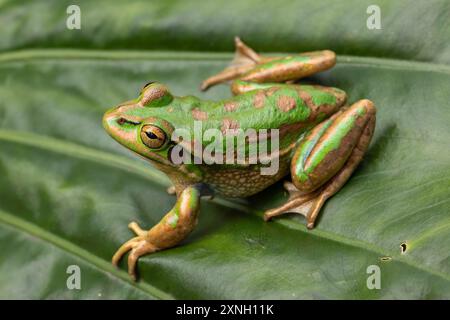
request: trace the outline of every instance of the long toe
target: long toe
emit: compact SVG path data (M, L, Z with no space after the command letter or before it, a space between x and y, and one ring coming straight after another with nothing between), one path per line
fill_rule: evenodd
M117 266L123 255L134 247L135 244L139 241L139 237L134 237L126 242L117 250L112 259L112 264L116 266Z

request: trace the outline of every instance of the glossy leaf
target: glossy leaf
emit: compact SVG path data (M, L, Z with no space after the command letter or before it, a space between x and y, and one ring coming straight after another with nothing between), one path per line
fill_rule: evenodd
M186 0L115 0L113 5L109 0L79 0L75 3L70 0L24 0L20 1L4 0L0 14L2 29L0 47L3 51L26 48L67 48L155 50L228 51L234 49L232 39L238 35L263 52L298 52L322 49L330 49L342 54L385 57L450 63L450 28L448 22L450 15L450 3L445 0L412 1L404 0L348 0L344 1L326 0L276 0L272 1L250 0L218 0L212 1ZM81 11L81 30L66 30L67 7L72 4L78 5ZM370 29L366 25L372 26L372 15L380 13L380 29Z
M395 23L392 39L364 39L364 31L353 36L326 30L317 33L294 27L292 20L271 14L273 30L266 35L255 27L273 3L247 7L236 2L236 23L227 24L229 17L216 8L217 19L211 19L212 4L187 4L179 2L120 4L82 11L86 20L86 31L65 31L65 4L48 1L19 6L12 2L2 3L0 17L11 19L0 39L3 50L37 47L42 49L4 52L0 59L0 298L80 298L101 299L124 298L151 299L188 298L363 299L450 298L450 203L450 156L449 67L430 63L361 57L357 55L387 56L447 62L449 53L430 47L414 53L418 35L407 28L412 19L407 15ZM123 263L119 271L108 262L117 247L132 236L126 225L133 219L150 228L176 201L165 190L169 181L160 173L109 138L101 126L101 116L107 108L134 97L141 86L150 80L165 82L176 95L194 94L206 99L227 98L229 89L225 86L216 87L206 93L198 93L198 86L202 79L224 67L232 56L228 53L149 51L143 49L187 49L200 51L230 49L232 37L246 22L245 17L253 12L256 16L240 34L248 34L250 45L270 51L295 50L337 46L338 51L352 54L339 57L338 65L332 70L313 77L308 81L343 88L352 101L367 97L376 103L378 110L375 136L363 162L343 189L326 204L315 231L307 231L302 216L286 216L269 223L262 222L262 210L281 204L287 197L279 184L247 200L216 199L202 203L199 226L181 246L139 259L141 280L135 284L129 280ZM79 265L81 272L81 290L68 290L69 265ZM367 267L377 265L381 272L381 290L369 290ZM25 35L26 26L18 27L13 17L21 13L43 23ZM322 4L326 18L314 20L319 31L327 19L337 19L331 5ZM427 41L435 44L448 38L448 33L436 33L431 26ZM401 7L409 13L419 9L397 4L390 8L386 5L386 16L391 16ZM338 22L343 29L357 25L353 19ZM147 6L148 20L135 18ZM167 34L156 34L154 43L144 41L157 30ZM436 1L431 12L442 11L443 4ZM280 5L280 12L292 15L294 10ZM53 8L38 14L30 10L49 6ZM182 15L197 23L188 28ZM62 25L54 30L49 27L55 20ZM143 50L111 51L115 48ZM339 4L350 12L357 9ZM278 23L291 20L284 28ZM343 43L354 42L344 50ZM70 46L78 49L60 50Z

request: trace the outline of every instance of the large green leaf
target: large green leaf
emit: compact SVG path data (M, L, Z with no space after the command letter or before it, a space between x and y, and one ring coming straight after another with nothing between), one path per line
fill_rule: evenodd
M108 0L91 1L87 0L37 0L5 0L0 14L1 28L0 51L22 48L58 48L131 49L214 51L232 51L233 37L238 35L262 51L273 52L306 51L316 49L331 49L341 54L388 57L450 63L450 26L448 22L450 15L450 3L446 0L424 0L420 1L404 0L347 0L343 1L331 0L244 0L217 0L213 1L187 0L115 0L113 4ZM66 8L71 4L79 5L82 15L82 30L68 31L66 27ZM369 30L366 26L371 10L370 5L376 5L380 8L381 30Z
M431 26L426 40L435 45L415 52L424 34L418 35L408 28L413 22L408 14L394 23L391 37L374 40L365 34L365 8L363 25L354 34L336 33L336 29L356 27L355 19L337 19L338 8L352 13L359 6L320 4L298 5L299 18L308 16L319 32L314 34L313 26L299 22L296 29L291 19L296 9L280 6L280 14L273 14L273 2L255 6L227 2L227 6L236 6L235 22L215 5L175 3L160 4L139 2L99 8L91 2L80 2L87 29L96 31L64 31L65 4L46 2L33 1L24 7L8 1L0 7L2 26L1 47L7 50L25 47L38 47L42 49L5 52L0 57L0 298L400 298L450 298L450 203L449 101L450 67L419 62L359 57L355 55L389 56L447 62L449 30L437 34ZM246 34L265 50L295 50L320 47L334 47L353 56L340 56L337 67L310 79L317 83L339 87L347 91L351 101L363 98L373 99L378 108L376 133L364 161L344 188L326 204L316 230L307 231L300 216L286 216L267 224L262 221L262 211L287 199L279 183L251 199L203 201L198 229L179 247L144 257L138 265L143 279L135 284L129 280L123 263L120 271L109 264L110 257L121 243L132 236L126 224L133 219L150 228L173 204L175 199L164 192L169 180L109 138L101 127L102 112L119 102L135 97L140 86L149 80L165 82L176 95L195 94L204 98L222 98L229 95L227 86L221 86L201 95L196 88L202 79L224 67L231 54L170 51L109 51L104 48L139 49L227 49L235 33ZM82 290L67 290L68 265L79 265L82 273ZM370 264L381 267L381 290L369 290L366 284ZM419 11L420 7L395 4L391 10L386 2L383 9L388 17L402 8L408 13ZM435 2L430 12L445 12L443 3ZM21 14L30 18L19 27L16 17ZM327 21L335 23L335 28L320 29ZM33 21L41 23L26 34L26 24L30 29ZM265 16L265 30L256 29ZM247 17L254 11L255 15L246 26ZM406 244L406 252L401 253L400 244ZM52 29L50 25L56 21L62 24ZM59 50L70 45L79 49ZM290 21L284 29L280 21Z

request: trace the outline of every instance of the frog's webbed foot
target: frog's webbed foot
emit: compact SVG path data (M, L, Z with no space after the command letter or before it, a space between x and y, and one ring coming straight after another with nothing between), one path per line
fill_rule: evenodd
M229 66L219 73L215 75L210 77L202 82L200 89L203 91L214 85L230 80L234 79L245 73L254 67L261 59L261 58L256 52L241 41L239 37L235 37L235 55Z
M265 211L264 216L264 220L268 221L274 217L288 213L298 213L304 215L308 222L308 228L312 228L314 221L309 221L312 220L308 217L312 216L311 209L316 206L314 205L320 196L320 191L316 191L306 194L298 190L295 185L290 182L285 182L284 185L285 189L289 192L289 197L288 201L284 204L276 208L270 209ZM310 222L312 223L310 227Z
M341 188L345 181L333 179L323 187L309 193L300 192L293 183L285 183L285 187L288 191L290 195L288 201L284 204L276 208L265 211L264 216L264 220L267 221L274 217L288 213L297 213L303 215L306 219L308 229L314 228L315 221L320 211L327 199ZM290 189L286 188L287 185Z
M123 255L130 251L128 258L128 268L129 274L133 280L136 280L136 272L135 272L137 260L138 260L140 256L157 251L158 249L148 241L147 236L148 231L143 230L137 223L133 221L128 226L137 236L124 243L116 252L113 257L112 260L113 265L117 266Z

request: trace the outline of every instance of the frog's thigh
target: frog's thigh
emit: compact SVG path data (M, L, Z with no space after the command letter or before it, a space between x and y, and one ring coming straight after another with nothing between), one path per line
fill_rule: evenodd
M376 110L372 102L368 100L361 100L348 108L340 112L331 118L325 121L318 126L307 135L296 150L291 163L291 174L294 184L298 190L306 193L314 191L320 187L337 173L346 163L353 152L359 153L361 148L366 149L372 135L375 122L375 114Z
M320 210L326 200L336 193L346 182L360 162L370 142L374 130L376 108L370 100L361 100L322 123L307 135L296 151L291 164L291 174L294 185L290 185L290 197L287 203L277 208L265 212L265 221L287 212L297 212L306 215L308 228L312 228Z

